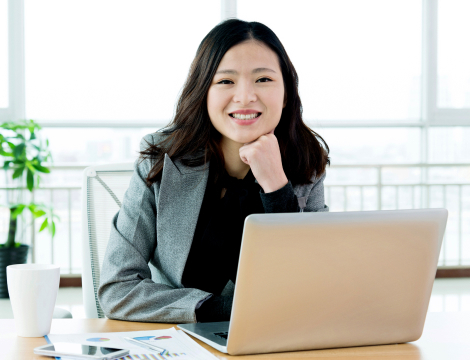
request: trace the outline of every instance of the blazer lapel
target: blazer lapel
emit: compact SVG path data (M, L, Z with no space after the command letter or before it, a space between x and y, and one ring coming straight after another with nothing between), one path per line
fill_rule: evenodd
M160 186L157 207L157 252L160 264L169 281L177 287L182 287L181 281L183 272L191 246L208 179L209 169L209 163L195 168L186 167L178 160L173 163L169 156L165 154L164 164Z

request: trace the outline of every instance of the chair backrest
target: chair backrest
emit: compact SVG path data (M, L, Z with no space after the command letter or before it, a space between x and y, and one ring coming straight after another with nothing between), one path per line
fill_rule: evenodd
M123 164L112 164L88 167L84 170L82 192L82 232L83 240L82 286L85 311L87 318L101 318L105 317L98 300L97 293L100 281L100 271L110 234L112 218L120 208L125 193L129 185L133 171L133 162Z

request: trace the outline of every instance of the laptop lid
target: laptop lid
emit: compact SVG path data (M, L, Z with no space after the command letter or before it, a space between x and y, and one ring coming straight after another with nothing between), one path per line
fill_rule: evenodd
M447 219L447 209L412 210L321 213L259 214L247 216L245 223L227 345L228 353L234 355L408 342L417 340L422 334Z

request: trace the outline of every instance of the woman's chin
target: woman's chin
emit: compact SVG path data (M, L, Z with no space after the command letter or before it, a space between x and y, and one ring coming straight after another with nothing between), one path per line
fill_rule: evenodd
M250 143L258 139L261 135L258 135L254 136L240 136L232 138L232 141L242 144Z
M244 131L240 131L240 129L223 129L227 131L221 132L223 137L227 140L231 141L236 143L243 144L249 143L257 140L261 136L266 134L270 131L267 129L261 129L250 129L250 131L247 129L241 129Z
M249 132L233 133L228 136L229 139L235 142L243 144L249 143L254 141L258 139L259 137L268 132L268 131L265 132L261 131L257 131L255 132Z

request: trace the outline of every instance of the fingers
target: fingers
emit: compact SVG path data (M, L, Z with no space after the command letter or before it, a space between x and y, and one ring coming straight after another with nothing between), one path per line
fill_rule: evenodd
M239 150L239 154L240 158L245 164L250 165L249 158L251 158L252 154L252 150L249 145L250 144L244 144Z
M257 141L263 136L267 135L274 134L274 130L276 129L274 129L264 135L262 135L257 139L247 143L244 143L244 145L248 145L253 143Z
M244 156L240 156L240 158L242 161L243 162L248 165L250 165L246 157Z

